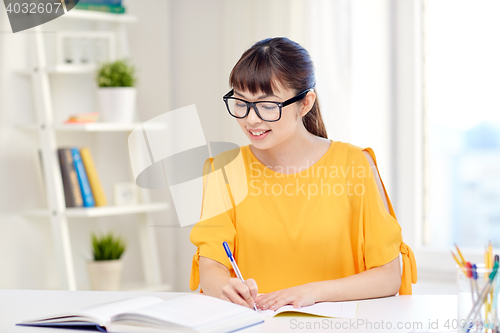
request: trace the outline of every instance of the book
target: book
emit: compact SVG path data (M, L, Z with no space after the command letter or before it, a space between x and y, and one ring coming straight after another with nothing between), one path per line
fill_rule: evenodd
M65 197L66 207L83 207L83 200L80 185L74 163L72 154L71 149L67 148L59 148L58 153L62 178Z
M276 310L259 310L260 314L265 317L273 317L281 313L285 313L286 312L308 314L318 316L336 318L356 318L357 312L357 302L320 302L312 305L299 308L295 308L291 305L287 305L283 306Z
M79 3L82 4L95 4L112 5L122 5L122 0L79 0Z
M107 12L112 13L121 14L125 12L125 7L124 7L120 5L104 5L94 4L80 3L80 2L73 8L77 9L95 11Z
M80 149L80 153L87 175L95 202L95 206L103 206L107 205L107 199L105 194L100 180L92 157L90 151L88 147L84 147Z
M76 148L71 148L71 152L78 179L80 185L83 202L83 207L94 207L95 203L93 195L87 175L79 150Z
M252 309L210 296L197 294L189 294L166 300L151 296L138 296L85 308L79 311L44 317L32 320L27 320L15 324L21 326L30 326L83 329L89 330L93 329L103 332L197 332L203 333L214 332L230 332L263 323L263 317Z
M87 113L81 113L70 115L67 120L63 122L67 124L70 123L88 123L92 122L92 123L97 121L99 117L99 113L97 112L91 112Z

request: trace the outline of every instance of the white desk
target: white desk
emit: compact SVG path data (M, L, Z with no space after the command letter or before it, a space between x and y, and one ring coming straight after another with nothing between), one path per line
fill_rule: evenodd
M421 323L421 328L427 328L429 323L438 321L439 329L445 330L444 325L447 319L451 323L456 317L456 296L451 295L433 296L417 295L413 296L401 296L359 301L357 319L337 319L306 316L289 315L266 319L265 323L240 331L245 333L258 332L269 332L267 333L304 331L311 332L332 332L336 331L349 332L409 332L420 327L412 325ZM86 332L81 331L46 328L15 326L15 324L24 320L76 310L91 305L142 295L156 296L166 300L182 294L170 292L110 292L86 291L22 290L0 290L0 332L52 333L73 332ZM395 327L399 322L404 326L400 330ZM387 327L390 322L393 328ZM368 322L373 326L371 330ZM404 325L410 325L406 329Z

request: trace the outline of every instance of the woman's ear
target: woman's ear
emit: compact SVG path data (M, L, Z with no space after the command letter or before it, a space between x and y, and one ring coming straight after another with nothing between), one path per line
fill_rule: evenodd
M306 95L301 104L300 111L299 115L303 117L311 110L313 106L316 99L316 95L314 91L309 91Z

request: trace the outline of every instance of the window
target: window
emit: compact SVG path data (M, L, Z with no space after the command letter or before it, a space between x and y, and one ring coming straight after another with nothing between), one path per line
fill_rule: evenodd
M425 1L423 14L424 44L424 67L425 123L424 168L425 186L424 199L425 211L423 243L431 248L450 248L455 242L462 247L482 248L491 240L494 246L500 246L500 44L497 39L500 28L500 0L465 1L441 0L437 1Z

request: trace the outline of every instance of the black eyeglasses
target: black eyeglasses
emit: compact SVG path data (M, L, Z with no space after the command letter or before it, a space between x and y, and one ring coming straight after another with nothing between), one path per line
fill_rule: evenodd
M283 102L267 101L250 102L234 97L232 97L234 93L234 88L222 97L225 103L228 111L233 117L240 119L245 118L249 113L251 107L254 109L258 117L264 121L269 122L273 122L277 121L281 118L282 108L303 99L309 91L313 91L312 87Z

